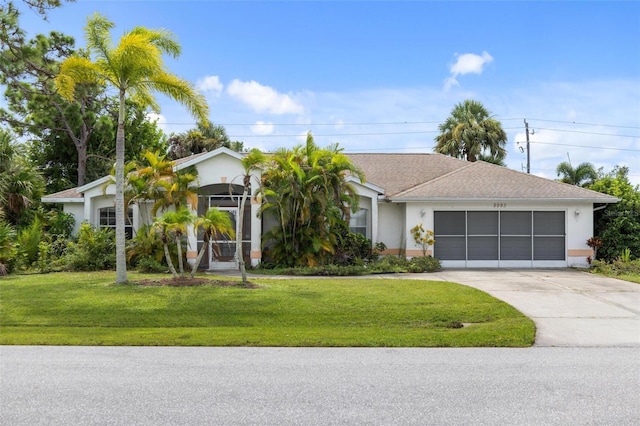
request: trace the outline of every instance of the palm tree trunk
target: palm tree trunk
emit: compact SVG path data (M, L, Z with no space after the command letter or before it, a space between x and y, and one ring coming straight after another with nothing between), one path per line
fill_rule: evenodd
M209 244L209 240L207 239L205 235L205 240L202 247L199 252L192 269L192 270L190 275L192 279L195 275L203 257Z
M115 177L116 183L115 202L116 224L116 284L127 283L126 253L125 250L125 234L124 189L124 170L125 136L124 126L125 112L125 90L120 88L118 123L116 141L116 154Z
M245 264L243 256L242 244L244 227L244 211L248 192L248 188L245 183L243 194L241 201L238 219L239 219L239 223L238 230L236 234L236 253L242 278L242 282L246 284L247 280Z
M172 274L173 278L178 278L178 274L174 267L168 247L168 245L166 242L163 244L164 248L165 258L166 258L169 269Z
M183 277L184 275L184 269L183 265L182 254L181 239L180 234L177 234L175 238L176 243L177 245L178 263L180 272L180 276Z

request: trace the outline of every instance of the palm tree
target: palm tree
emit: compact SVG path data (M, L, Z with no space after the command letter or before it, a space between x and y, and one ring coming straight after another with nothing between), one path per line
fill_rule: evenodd
M172 238L177 246L178 261L180 276L184 276L184 263L182 257L182 237L187 231L187 226L193 222L193 216L188 208L184 207L176 211L167 212L155 220L153 225L160 234L163 243L166 260L170 270L174 278L179 277L172 262L168 246L169 239Z
M153 96L153 92L160 92L180 102L197 118L202 121L207 121L208 108L204 97L188 82L167 71L163 59L163 53L178 57L181 49L171 32L162 29L154 30L143 27L137 27L123 35L117 46L113 46L109 32L115 25L99 14L94 14L88 21L86 28L87 49L97 58L93 62L88 57L72 56L63 61L55 82L60 94L69 99L73 99L76 85L83 83L102 83L113 86L119 93L119 109L116 139L116 192L115 196L116 216L116 283L125 283L127 279L125 248L124 162L125 142L124 124L125 120L125 100L129 95L141 104L158 111L159 107Z
M573 168L570 162L565 161L558 165L556 170L558 177L563 176L559 181L573 185L585 187L591 184L596 180L598 176L594 166L590 163L584 162Z
M251 186L251 173L260 167L264 162L266 158L264 154L258 149L253 148L242 160L242 165L244 169L243 182L243 194L241 200L239 212L239 231L236 236L236 251L243 283L247 283L246 270L243 254L242 245L244 230L244 217L246 200Z
M226 212L216 209L218 208L210 207L203 216L196 219L195 222L194 232L197 233L198 229L202 228L204 236L203 238L204 242L198 254L195 262L192 268L191 276L193 278L201 262L203 256L210 242L214 235L226 235L231 238L235 237L235 231L230 217Z
M323 263L333 254L337 239L337 225L348 223L350 212L356 211L358 204L358 194L346 178L353 175L364 182L364 173L348 159L337 145L321 149L314 142L310 132L305 145L296 147L292 150L282 148L273 155L262 176L262 187L263 203L260 209L261 214L271 212L279 224L265 234L264 240L271 240L270 254L275 262L284 266L313 266Z
M505 145L507 141L507 136L501 126L500 122L492 118L490 113L480 102L472 100L467 100L456 105L451 112L451 116L443 123L439 127L441 134L435 138L436 144L434 150L439 153L473 162L477 160L481 155L489 155L489 158L503 159L506 155Z

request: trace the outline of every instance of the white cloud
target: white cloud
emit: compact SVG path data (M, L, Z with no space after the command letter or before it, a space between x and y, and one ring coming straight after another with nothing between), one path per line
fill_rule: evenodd
M220 80L218 76L209 76L198 80L196 86L201 91L214 94L217 98L221 93L224 87Z
M294 100L290 95L279 93L271 87L262 85L255 81L251 81L245 82L235 79L230 84L227 89L228 94L238 99L249 106L256 112L264 112L281 115L282 114L302 114L304 110L303 106Z
M459 84L457 77L461 75L472 73L481 74L485 64L492 62L493 58L488 52L484 51L480 55L469 53L462 54L460 55L456 54L457 58L456 62L450 66L450 71L451 75L445 79L444 86L445 90L449 89L453 86L458 86Z
M262 121L257 121L252 127L251 125L251 130L254 134L261 135L268 135L273 133L274 129L274 127L273 123L266 123Z

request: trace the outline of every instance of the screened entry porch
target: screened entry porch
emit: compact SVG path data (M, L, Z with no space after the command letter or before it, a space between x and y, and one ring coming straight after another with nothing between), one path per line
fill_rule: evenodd
M242 185L231 185L234 193L230 194L230 184L219 184L201 188L198 204L198 215L202 216L209 207L215 207L228 214L237 235L242 235L242 252L245 263L250 264L251 238L251 204L249 196L246 203L243 220L244 224L239 224L239 212L242 193ZM238 268L238 262L236 250L236 240L220 234L216 234L211 238L199 267L201 269L213 270L234 269ZM197 236L197 248L199 252L205 243L203 231L199 230Z

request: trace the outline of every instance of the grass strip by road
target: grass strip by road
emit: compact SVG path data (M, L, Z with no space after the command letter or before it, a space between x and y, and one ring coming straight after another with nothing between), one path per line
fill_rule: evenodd
M92 273L55 273L44 275L15 275L0 279L0 345L119 345L204 346L258 346L447 347L523 347L532 345L535 337L535 324L514 308L478 290L456 284L438 281L370 278L289 279L261 278L251 280L261 288L220 287L209 285L194 287L151 287L132 284L114 285L114 272ZM155 276L130 273L129 279L133 281Z

